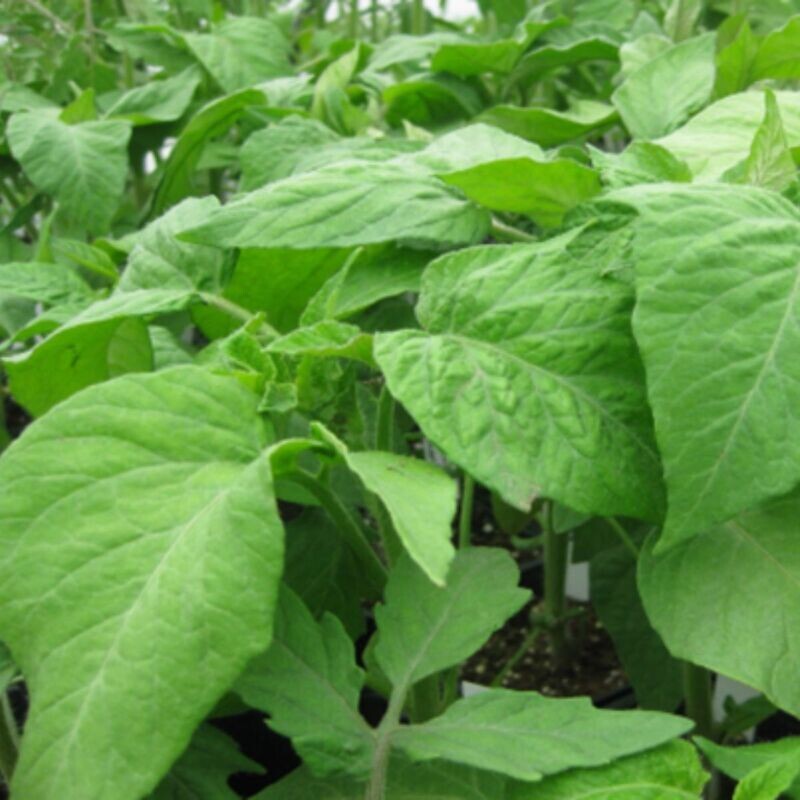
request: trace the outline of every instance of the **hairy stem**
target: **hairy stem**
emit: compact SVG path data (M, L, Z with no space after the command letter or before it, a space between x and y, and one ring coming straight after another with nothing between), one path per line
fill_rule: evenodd
M566 534L555 533L553 521L553 503L548 501L545 511L543 531L544 547L544 603L545 611L550 623L550 638L555 664L563 664L566 657L565 631L563 621L566 604L566 579L569 539Z

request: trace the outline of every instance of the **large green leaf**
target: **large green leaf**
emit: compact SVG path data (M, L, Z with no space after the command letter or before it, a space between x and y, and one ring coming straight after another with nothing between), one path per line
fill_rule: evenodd
M497 628L524 604L530 593L517 587L518 573L516 566L507 552L498 549L476 548L459 552L451 564L446 587L435 586L409 558L402 558L391 571L385 594L385 604L377 607L375 613L379 635L375 656L378 664L396 688L405 689L425 677L460 662L482 645Z
M192 33L184 35L185 41L202 64L226 92L234 92L270 79L291 74L289 59L290 44L280 28L268 19L253 17L238 17L227 19L217 25L208 33Z
M267 651L253 660L238 680L235 689L249 705L269 713L269 726L290 738L307 765L320 774L368 774L371 764L374 734L358 711L359 696L364 682L364 673L356 664L353 644L337 618L327 613L318 624L302 602L291 590L283 586L275 618L272 644Z
M748 156L754 136L763 119L765 103L763 92L753 91L728 96L714 103L694 117L682 127L665 137L659 139L658 143L688 164L697 181L717 181L726 172ZM789 147L800 147L800 93L786 91L775 92Z
M658 556L655 552L656 539L649 540L640 560L638 583L648 616L674 655L698 663L763 691L772 702L794 714L800 713L800 691L795 677L800 666L800 564L796 543L800 497L796 493L712 528Z
M189 198L174 206L160 217L124 240L125 245L131 247L126 267L119 282L119 291L132 291L144 289L164 289L217 291L221 284L225 257L218 249L182 242L176 238L176 234L190 224L195 224L208 218L220 204L214 196L201 198Z
M593 241L568 234L541 244L474 248L440 258L427 269L417 313L425 331L408 330L376 335L374 352L392 390L431 439L454 461L513 505L527 511L534 497L547 495L585 513L616 514L657 518L661 512L660 462L654 446L641 369L630 330L631 288L600 272Z
M800 368L794 355L800 342L800 215L795 207L777 194L745 186L699 186L683 188L634 188L617 193L641 210L636 240L637 302L633 319L635 334L645 365L659 448L663 457L669 504L663 540L666 547L729 518L766 498L788 491L800 480L800 458L785 442L800 432L792 407L800 400Z
M121 200L127 172L127 145L131 130L130 122L122 121L91 121L68 125L47 109L15 113L8 122L6 134L13 155L19 161L28 177L38 188L54 197L61 205L62 213L94 233L102 233L107 230Z
M421 126L437 125L459 119L470 118L478 114L483 106L482 96L473 84L446 73L439 74L423 74L389 86L383 93L387 121L393 125L399 125L405 120Z
M656 712L632 711L621 712L595 709L588 698L548 698L534 692L521 692L505 689L490 689L458 701L440 716L424 724L401 727L393 734L393 744L414 760L444 759L505 774L521 780L532 781L573 768L607 764L618 758L655 747L679 736L693 727L689 720Z
M487 213L460 198L453 190L421 171L390 164L352 164L332 167L294 176L268 185L231 202L213 214L206 223L189 229L182 236L185 240L222 247L260 248L267 247L306 249L324 247L342 247L399 240L408 240L442 246L470 244L480 240L488 230L489 218Z
M55 404L88 386L129 372L148 371L152 366L152 352L148 332L143 318L179 311L188 307L194 298L193 294L185 291L151 289L119 293L103 301L95 303L69 320L46 338L24 353L6 356L3 362L9 378L10 388L16 400L35 416L41 415Z
M699 800L708 777L701 765L696 752L689 743L677 740L648 751L620 759L607 766L570 770L533 784L515 783L509 789L507 800Z
M151 82L123 93L105 112L106 117L126 119L137 126L168 122L179 119L186 111L202 78L197 68L191 68L173 77Z
M195 367L182 367L142 376L129 376L86 390L29 427L0 460L0 479L5 490L0 501L0 609L0 631L29 683L33 700L11 793L40 800L99 800L111 794L119 800L137 800L151 790L188 743L194 729L250 659L268 646L282 560L283 534L272 494L265 433L256 411L258 399L233 379L218 377Z
M523 44L513 39L504 39L493 41L471 41L466 38L463 42L442 43L431 56L431 68L437 72L446 72L463 77L477 75L487 72L507 73L511 71L522 53Z
M229 787L227 779L233 772L260 772L261 766L244 757L230 738L210 725L203 724L196 732L186 750L148 800L236 800L240 796Z
M795 16L786 22L782 28L771 32L760 45L753 64L752 73L754 79L759 80L767 78L787 80L795 80L800 78L800 16Z
M546 108L522 107L507 105L494 106L481 114L478 120L497 127L545 147L553 147L591 134L600 133L616 121L617 113L613 107L606 104L587 100L577 104L569 111L556 111Z
M92 298L91 288L74 269L60 263L22 262L9 262L0 264L0 294L32 300L47 305L56 305L86 301Z
M613 95L613 101L630 133L637 138L652 139L671 132L687 119L690 114L698 110L710 99L715 80L715 37L710 33L679 43L632 73Z

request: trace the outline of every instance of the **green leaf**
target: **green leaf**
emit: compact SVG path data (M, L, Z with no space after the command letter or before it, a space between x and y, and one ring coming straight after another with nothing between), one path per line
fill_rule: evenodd
M217 291L222 283L222 274L225 263L224 254L217 249L183 242L176 238L176 234L190 224L195 224L207 220L220 205L214 196L201 198L189 198L174 206L160 217L123 240L126 246L131 247L126 266L118 285L118 291L130 292L139 290L158 289Z
M645 613L636 584L637 559L627 548L619 546L603 550L592 558L590 564L590 582L592 603L602 623L613 639L615 650L634 689L639 707L673 712L683 698L682 673L680 663L671 657L658 634L652 627Z
M588 33L584 36L577 36L566 41L547 43L534 49L522 58L515 68L512 80L516 82L529 82L538 78L545 72L560 67L569 66L589 61L614 61L618 60L619 42L616 37L610 37L606 35Z
M3 361L12 394L32 415L39 416L56 404L87 386L130 372L147 371L152 368L153 358L149 334L141 318L183 310L194 298L185 292L161 290L143 290L136 292L121 293L93 305L73 317L46 338L24 353L5 356Z
M107 230L121 200L127 172L127 144L132 129L126 121L92 121L68 125L46 110L17 112L9 120L6 133L12 153L36 187L53 196L61 206L62 213L94 233L102 233Z
M794 16L781 28L768 34L761 43L755 58L752 72L754 80L759 80L767 78L786 80L797 80L800 76L800 16Z
M515 507L526 511L537 496L552 497L581 512L658 518L661 509L660 462L654 446L641 369L630 330L631 288L598 270L594 240L571 233L540 244L473 248L437 259L426 271L417 314L425 331L409 330L377 334L373 351L391 390L427 434L452 460Z
M593 164L600 169L604 183L613 189L643 183L677 182L688 183L693 179L688 166L663 147L652 142L634 141L621 154L615 154L594 148L590 150Z
M513 69L522 52L522 44L512 39L504 39L491 42L465 40L461 42L445 43L439 46L433 54L431 60L431 69L436 72L447 72L462 77L478 75L486 72L507 73Z
M201 76L196 68L186 70L174 77L152 82L125 92L104 112L106 117L129 120L135 126L149 125L177 120L186 112L201 81Z
M670 135L660 139L658 143L688 164L696 180L705 182L719 180L726 171L748 157L756 131L764 119L764 99L761 92L753 91L729 96L712 104ZM800 146L800 93L776 90L775 94L789 145L793 148Z
M721 97L746 90L752 81L753 64L759 48L758 42L751 29L749 22L743 15L728 18L718 31L718 47L724 40L730 29L736 30L728 42L717 51L716 61L715 96Z
M311 298L302 315L302 324L309 324L324 319L346 319L382 300L402 293L419 291L423 271L432 257L429 252L391 247L381 249L374 254L365 255L349 260L345 266L326 281L315 295Z
M532 781L573 768L607 764L618 758L655 747L679 736L693 727L689 720L656 712L632 711L621 712L594 709L589 698L548 698L533 692L521 692L505 689L489 689L476 695L457 701L438 717L424 724L401 727L393 734L393 744L414 760L444 759L497 772L526 781Z
M733 800L776 800L792 785L800 771L800 756L796 755L792 757L772 761L762 765L745 777L735 790Z
M507 781L502 776L443 762L412 764L399 756L390 760L386 800L504 800ZM348 778L315 778L305 767L301 767L282 780L255 796L254 800L307 800L311 797L323 797L327 800L364 800L365 785Z
M689 743L677 740L653 749L617 760L607 766L571 770L545 779L534 784L516 783L511 788L505 800L607 800L700 800L708 775L703 770L695 750Z
M516 565L506 551L486 547L459 551L450 565L446 587L438 587L408 558L402 558L391 571L385 593L385 603L375 609L379 639L374 651L379 666L391 681L397 691L465 659L481 646L497 628L523 605L529 597L529 591L517 588L518 572Z
M281 332L287 332L296 327L307 304L329 278L339 271L349 255L348 251L325 248L306 250L268 249L244 249L239 255L234 273L223 296L252 311L263 311L271 325Z
M743 162L727 172L724 177L735 182L743 182L780 192L786 190L796 178L797 170L789 147L775 96L772 91L766 90L765 95L766 108L763 121L755 133L749 156Z
M598 133L607 128L618 118L614 108L606 104L593 101L583 101L577 104L569 111L556 111L544 108L521 107L509 105L498 105L483 112L477 120L499 128L545 147L553 147L592 134Z
M232 17L216 25L210 33L192 33L184 34L185 41L197 58L225 92L232 93L270 79L292 74L289 58L290 44L280 29L269 19L254 17Z
M800 507L800 499L795 493L712 528L661 554L656 554L656 540L651 537L643 551L637 580L647 615L673 655L707 667L763 691L772 702L794 714L800 713L800 694L795 677L800 666L800 645L794 633L800 618L800 564L797 556L795 524ZM766 617L761 603L752 598L774 600Z
M722 746L702 737L694 737L694 742L713 766L731 778L741 780L768 764L789 759L796 761L800 755L800 737L788 736L776 741L743 746ZM796 780L786 793L795 800L800 796L800 781Z
M371 764L374 734L359 713L358 703L365 675L356 664L353 644L337 618L326 613L318 624L308 610L292 591L283 586L275 617L272 643L267 651L253 660L236 683L235 689L248 704L269 714L269 727L290 738L306 764L319 774L368 774Z
M674 130L692 114L708 102L714 87L715 73L715 38L713 34L706 34L677 44L631 74L612 96L612 100L629 132L636 138L651 139L667 134Z
M268 185L231 202L214 213L206 223L190 229L182 235L185 240L222 247L286 247L300 249L349 246L401 240L444 246L471 244L485 236L489 226L488 214L462 199L452 190L427 175L396 165L353 165L337 166L291 177Z
M383 99L386 106L386 119L392 126L399 126L405 120L423 127L438 125L461 119L469 119L478 114L483 107L483 101L480 93L471 83L445 73L419 75L405 81L394 84L384 90Z
M64 264L56 263L26 262L12 262L0 264L0 293L44 303L46 305L57 305L91 299L92 292L88 284L72 269Z
M668 36L675 42L680 42L689 38L692 34L703 10L705 0L671 0L664 18L664 29Z
M204 724L196 732L189 746L148 800L236 800L239 796L228 786L227 779L233 772L261 772L261 766L244 757L230 738L210 725Z
M246 89L214 100L205 105L189 122L179 136L164 166L162 175L152 200L151 217L157 217L192 193L193 186L192 177L206 144L211 140L225 133L248 108L265 105L267 97L256 89Z
M271 342L266 350L270 352L293 356L313 355L317 356L350 358L374 366L372 351L372 336L354 325L333 320L322 320L309 326L297 329Z
M86 390L30 426L0 460L0 479L7 490L0 499L3 559L0 563L0 636L9 646L30 685L32 704L11 791L19 797L66 800L106 796L110 786L117 800L137 800L151 790L188 743L191 733L252 657L268 646L283 553L283 533L272 494L264 430L256 412L257 398L234 381L191 366L140 376L129 376Z
M617 193L641 211L635 246L637 302L633 318L634 332L646 367L649 393L668 494L668 511L662 542L667 548L771 496L788 491L800 480L800 458L784 445L795 424L791 409L800 399L796 382L800 375L794 354L800 343L797 321L800 317L800 215L793 205L774 193L750 187L714 185L663 189L634 188Z

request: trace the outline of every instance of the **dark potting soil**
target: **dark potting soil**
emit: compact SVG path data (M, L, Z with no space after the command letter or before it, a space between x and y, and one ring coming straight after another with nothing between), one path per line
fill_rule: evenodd
M31 418L26 411L7 396L3 400L4 407L5 421L6 428L12 439L17 438L27 426L31 422Z
M588 603L571 602L570 609L581 612L567 622L568 655L563 664L556 664L548 636L542 633L528 649L502 683L504 687L522 690L534 690L546 695L555 697L590 696L597 702L625 691L629 683L619 663L610 638ZM529 612L541 610L534 601L508 621L462 669L462 679L479 684L489 685L502 668L521 646L531 629Z

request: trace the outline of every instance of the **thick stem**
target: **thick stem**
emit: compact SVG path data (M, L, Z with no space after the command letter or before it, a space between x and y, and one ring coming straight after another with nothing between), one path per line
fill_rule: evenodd
M566 604L566 579L568 556L569 537L565 534L559 534L554 531L552 502L548 502L545 511L545 523L543 527L544 555L544 608L550 624L550 637L554 660L557 665L564 663L566 655L565 631L563 621Z
M336 495L332 492L313 475L298 469L287 474L288 478L311 493L329 515L343 537L359 560L370 584L373 594L379 596L386 582L386 570L365 536L360 526Z
M470 546L471 542L472 522L473 515L475 483L473 478L464 471L462 481L462 491L459 520L459 536L458 540L460 549L464 549Z
M364 800L385 800L385 793L391 747L391 736L399 725L407 691L407 686L398 686L393 690L387 710L377 730L370 780L365 792Z
M714 735L711 674L709 670L697 665L687 662L683 662L683 683L685 707L685 714L695 722L695 734L713 739Z
M3 691L0 701L0 772L8 785L10 782L17 759L19 740L19 736L12 710L9 704L7 692Z

